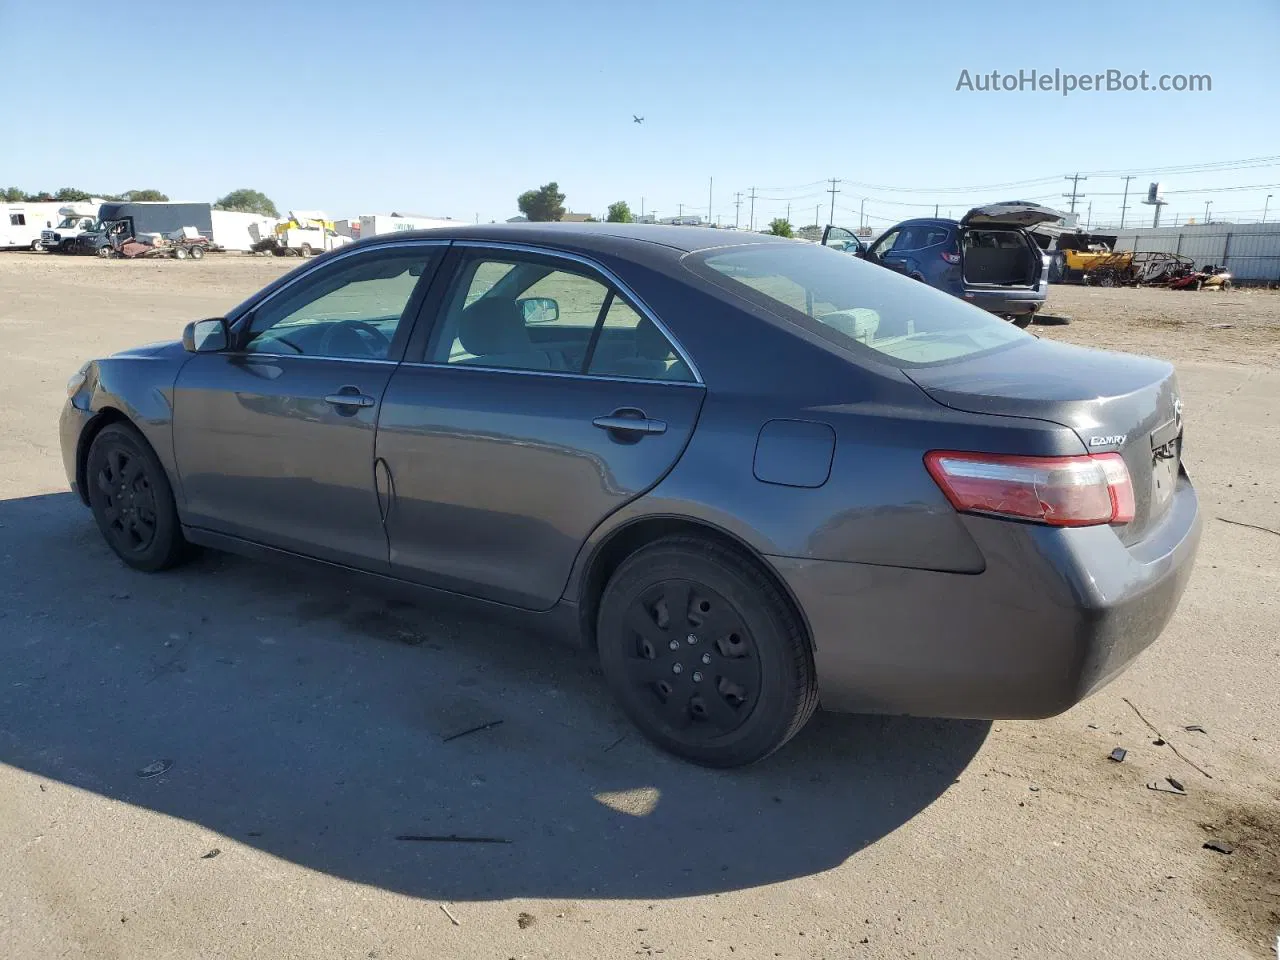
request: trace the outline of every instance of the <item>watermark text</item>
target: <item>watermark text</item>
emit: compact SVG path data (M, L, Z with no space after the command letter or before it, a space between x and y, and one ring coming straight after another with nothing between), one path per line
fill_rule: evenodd
M1134 73L1113 69L1095 73L1074 73L1055 68L1052 72L1022 69L1006 74L999 71L977 72L962 68L955 87L955 91L986 92L1035 92L1056 93L1067 96L1075 92L1212 92L1212 77L1208 74L1164 74L1154 75L1145 70Z

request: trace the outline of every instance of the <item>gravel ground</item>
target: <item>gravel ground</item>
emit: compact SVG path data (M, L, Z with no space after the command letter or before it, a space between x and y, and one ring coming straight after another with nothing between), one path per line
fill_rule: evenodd
M66 491L55 430L66 379L85 357L178 334L182 320L220 313L297 262L234 257L131 263L20 254L0 256L1 455L0 496L0 942L5 956L109 958L714 958L1273 957L1280 922L1280 405L1280 296L1268 292L1190 293L1055 287L1048 309L1073 323L1032 328L1043 336L1164 356L1177 363L1186 405L1188 467L1201 492L1206 528L1195 577L1167 633L1118 681L1065 715L1045 721L989 724L823 715L782 753L746 771L711 772L672 761L632 735L586 658L509 627L363 595L343 580L210 554L178 572L150 577L127 570L108 553L87 512ZM450 843L397 839L434 833L510 842ZM1186 797L1146 789L1169 775L1186 786ZM453 741L450 734L495 719L503 724ZM1231 855L1203 848L1214 837L1233 844ZM1129 750L1123 764L1106 759L1115 746Z

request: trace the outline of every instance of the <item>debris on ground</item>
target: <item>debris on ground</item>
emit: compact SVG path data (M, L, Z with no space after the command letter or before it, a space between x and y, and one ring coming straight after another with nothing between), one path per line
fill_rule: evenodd
M1280 536L1280 531L1268 527L1236 520L1220 517L1216 517L1219 521L1233 525L1240 526Z
M603 749L603 752L609 752L624 741L627 737L627 733L619 736Z
M453 915L445 904L440 904L441 909L449 919L454 926L460 926L459 922L454 915Z
M1110 760L1118 763L1124 761L1127 754L1126 748L1116 747L1108 755Z
M442 738L442 742L448 742L476 733L488 730L496 727L505 722L501 719L497 719L480 724L449 735Z
M517 919L517 923L520 929L526 929L532 926L536 923L536 917L533 915L526 912L519 912Z
M1165 792L1181 796L1186 796L1186 789L1179 783L1168 777L1163 780L1153 781L1147 784L1148 789L1161 792Z
M220 855L221 849L216 847L211 849L206 853L201 856L201 858L206 860L213 859Z
M1167 782L1176 789L1185 792L1186 788L1181 782L1172 777L1166 777Z
M1207 735L1207 730L1200 724L1185 725L1183 729L1188 732L1198 732Z
M487 844L509 844L513 842L509 839L485 836L435 835L403 834L405 835L397 835L395 839L399 841L422 842L460 843Z
M173 766L173 760L161 759L153 762L141 768L137 772L137 777L144 779L153 778L161 775L167 772Z
M1032 792L1039 792L1040 788L1036 785L1029 785L1028 789Z
M1203 843L1202 848L1221 853L1225 855L1231 855L1234 851L1234 846L1229 842L1216 838L1212 838Z
M1166 745L1166 741L1160 737L1152 741L1153 746L1162 746Z
M1169 746L1172 752L1183 762L1194 769L1208 779L1213 779L1213 775L1181 753L1176 746L1155 727L1127 697L1122 697L1122 699L1157 738Z
M1214 324L1210 324L1208 328L1211 329L1233 329L1235 325L1230 323L1216 323Z

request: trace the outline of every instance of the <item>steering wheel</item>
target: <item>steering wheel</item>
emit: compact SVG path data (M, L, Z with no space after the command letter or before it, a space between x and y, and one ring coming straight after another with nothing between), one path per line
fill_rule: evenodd
M319 355L327 355L337 343L339 355L360 357L365 356L372 359L384 359L390 351L391 341L382 331L372 324L362 320L347 319L335 323L328 328L321 339L318 349ZM346 347L341 344L343 340L352 346Z

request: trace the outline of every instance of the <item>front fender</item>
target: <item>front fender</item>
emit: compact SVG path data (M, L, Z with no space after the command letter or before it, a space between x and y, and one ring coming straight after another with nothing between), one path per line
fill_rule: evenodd
M138 429L153 449L165 470L179 504L183 502L172 437L174 387L178 373L190 355L177 344L154 350L140 350L95 361L85 370L86 380L80 391L69 401L81 422L75 449L75 479L81 495L85 494L83 472L89 446L97 432L109 422L125 419Z

